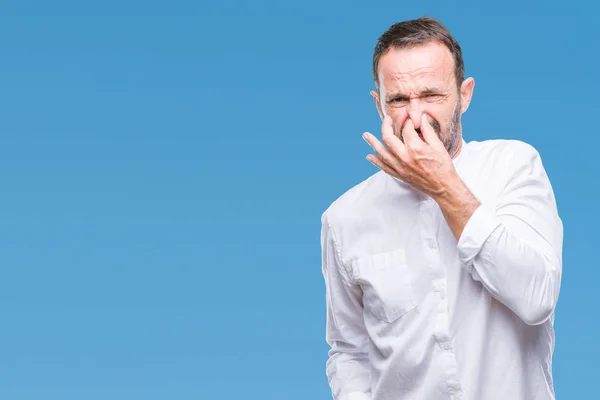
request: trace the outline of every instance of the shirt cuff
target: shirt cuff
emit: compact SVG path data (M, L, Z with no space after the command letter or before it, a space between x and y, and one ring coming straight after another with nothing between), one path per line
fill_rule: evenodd
M473 267L473 262L475 258L479 253L486 241L492 233L500 224L494 213L482 204L475 211L465 226L458 242L458 254L461 263L470 273Z
M348 393L339 397L337 400L371 400L371 396L365 393L359 392L355 392L351 393Z

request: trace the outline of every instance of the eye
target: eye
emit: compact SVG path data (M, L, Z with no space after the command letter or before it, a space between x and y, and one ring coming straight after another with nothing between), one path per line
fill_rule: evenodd
M426 100L431 101L437 101L441 100L443 96L441 94L437 94L431 93L433 94L428 94L425 96Z
M406 103L407 99L405 98L395 98L390 101L394 104L401 104Z

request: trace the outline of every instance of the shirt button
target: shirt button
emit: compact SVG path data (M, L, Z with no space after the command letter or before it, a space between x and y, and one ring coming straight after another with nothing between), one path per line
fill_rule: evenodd
M436 249L437 247L435 240L432 238L428 238L426 239L427 243L427 246L432 249Z

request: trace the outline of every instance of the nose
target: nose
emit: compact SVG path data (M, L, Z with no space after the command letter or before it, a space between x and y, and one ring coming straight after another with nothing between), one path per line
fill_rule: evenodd
M421 121L422 116L423 112L419 99L411 99L407 107L408 116L411 120L413 124L415 129L420 129Z

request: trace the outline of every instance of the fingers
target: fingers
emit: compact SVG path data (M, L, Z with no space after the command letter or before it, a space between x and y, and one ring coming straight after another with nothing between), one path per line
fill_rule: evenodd
M429 144L434 144L438 142L439 142L439 140L438 136L433 128L429 122L427 116L424 112L422 115L421 124L421 131L423 135L424 140Z
M367 132L363 133L363 137L372 148L377 153L379 160L386 164L392 168L400 168L400 163L397 157L378 140L371 134ZM374 162L370 160L368 161Z
M382 140L385 145L397 156L401 159L405 154L405 148L403 143L395 133L395 123L389 115L386 115L382 123L381 129L382 133Z
M392 176L396 177L400 179L400 175L392 168L380 159L379 157L370 154L367 156L367 160L388 174Z
M412 120L408 118L403 129L401 133L404 141L405 145L413 149L419 148L423 142L417 133L414 127Z

